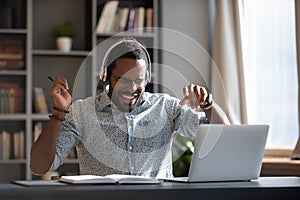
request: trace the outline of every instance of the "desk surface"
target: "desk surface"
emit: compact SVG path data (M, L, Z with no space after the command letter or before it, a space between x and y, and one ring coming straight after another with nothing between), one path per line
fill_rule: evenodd
M4 183L0 184L0 199L6 200L13 199L26 199L34 200L36 199L43 200L52 199L50 200L70 199L74 200L78 199L82 200L89 199L112 199L128 199L133 200L137 199L142 200L172 199L173 200L180 199L180 200L189 198L194 199L197 197L200 199L252 199L300 199L300 177L263 177L256 181L242 182L225 182L203 183L185 183L163 182L158 185L80 185L38 186L24 186L11 183Z

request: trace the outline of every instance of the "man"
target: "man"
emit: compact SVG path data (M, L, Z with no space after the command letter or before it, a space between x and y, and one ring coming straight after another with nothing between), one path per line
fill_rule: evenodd
M150 79L151 67L150 59L147 51L141 44L134 40L121 40L111 47L104 59L101 70L99 94L95 97L91 97L71 103L71 96L68 90L68 85L66 80L62 78L56 78L53 82L51 93L54 105L53 112L47 125L36 142L32 145L30 166L33 173L38 174L43 174L50 170L54 170L61 165L71 149L76 146L81 174L90 174L103 175L119 173L161 178L167 178L172 176L172 169L171 144L176 132L187 137L194 137L199 123L208 123L211 113L212 101L204 87L192 84L184 87L184 97L181 101L166 94L152 94L144 91ZM220 117L218 122L223 123ZM197 111L202 107L203 111Z

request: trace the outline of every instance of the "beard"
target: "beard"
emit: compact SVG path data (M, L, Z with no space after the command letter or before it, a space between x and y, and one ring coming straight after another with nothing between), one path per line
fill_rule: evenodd
M112 89L111 90L111 86L108 94L112 101L117 107L121 112L131 112L136 106L140 101L143 89L141 88L137 88L134 92L130 92L125 89L116 91Z

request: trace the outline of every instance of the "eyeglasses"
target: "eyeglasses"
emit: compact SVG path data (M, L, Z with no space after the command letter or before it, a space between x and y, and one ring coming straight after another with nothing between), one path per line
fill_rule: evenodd
M147 83L147 80L143 79L137 79L133 81L129 79L122 77L116 77L113 75L111 75L118 83L119 84L123 86L131 86L133 84L138 87L145 87Z

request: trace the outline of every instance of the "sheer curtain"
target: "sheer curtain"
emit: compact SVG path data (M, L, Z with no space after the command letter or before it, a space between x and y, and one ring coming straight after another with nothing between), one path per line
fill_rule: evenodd
M276 149L294 148L295 142L297 140L299 119L296 113L296 95L300 89L293 84L297 82L294 59L295 57L293 34L295 30L293 30L294 17L291 3L296 2L296 6L298 43L298 63L300 63L299 59L300 51L300 18L299 0L279 0L275 1L271 0L215 0L215 12L213 44L213 59L217 67L212 69L212 91L215 99L225 111L231 123L235 124L244 123L256 124L261 123L267 123L271 125L270 133L267 144L267 148L278 148ZM298 114L300 117L300 102L298 97ZM298 141L298 156L300 156L300 141ZM222 81L223 88L219 86ZM224 89L225 95L221 96Z
M248 113L248 123L254 124L261 123L271 124L267 143L267 149L290 149L294 148L298 136L297 105L297 75L296 53L294 0L243 0L243 32L244 62L246 93Z
M241 40L240 18L239 5L240 1L236 0L215 0L215 13L213 43L213 50L212 57L217 67L212 68L212 77L211 90L215 99L226 113L227 117L232 124L236 124L247 123L246 101L245 96L244 77L242 53Z
M297 63L298 81L298 131L298 141L292 154L292 158L295 159L300 159L300 94L300 80L299 82L300 74L300 2L299 0L295 0L295 13L296 21L295 19L296 29L296 43L297 59Z

